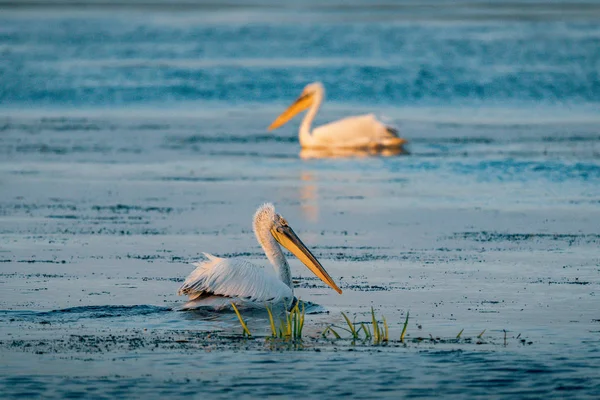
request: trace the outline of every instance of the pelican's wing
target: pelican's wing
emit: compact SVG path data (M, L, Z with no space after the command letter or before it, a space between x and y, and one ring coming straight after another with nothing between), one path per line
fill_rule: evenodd
M239 258L220 258L205 253L208 261L194 264L197 268L190 274L179 289L178 294L187 296L192 300L208 296L218 296L241 299L246 302L253 302L258 303L288 301L293 298L292 290L273 274L269 274L261 267Z
M404 144L405 140L398 137L398 130L381 122L372 114L367 115L355 116L349 117L320 126L314 129L312 133L314 142L319 145L326 147L358 147L383 146L391 146Z

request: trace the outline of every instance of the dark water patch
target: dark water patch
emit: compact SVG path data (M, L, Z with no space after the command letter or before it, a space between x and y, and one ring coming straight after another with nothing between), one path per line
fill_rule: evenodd
M525 242L530 241L537 242L554 241L565 242L570 246L577 244L600 244L600 234L562 234L558 233L554 234L534 233L505 233L481 231L479 232L460 232L453 235L449 238L470 240L478 242Z
M48 154L61 155L83 153L95 153L106 154L112 151L112 148L105 146L96 145L92 146L83 146L79 145L67 146L63 146L40 143L32 143L14 147L14 151L18 153L25 153L23 154L33 153Z
M0 318L5 321L18 321L35 323L39 323L43 321L47 323L69 323L84 320L90 320L102 318L134 317L139 316L145 316L164 312L171 311L171 308L147 305L125 306L119 306L104 305L100 306L88 306L76 307L47 311L22 311L0 310Z
M529 161L519 161L512 159L506 159L498 161L483 161L476 163L450 163L450 167L455 172L461 174L474 175L478 175L479 179L486 181L506 180L527 181L537 176L556 182L561 182L577 180L586 181L600 181L600 165L593 163L576 162L572 163L552 161L541 161L537 162Z
M171 282L182 283L184 279L181 277L150 277L146 276L141 278L137 277L126 277L126 279L129 279L136 280L140 279L145 282L146 281L166 281Z
M278 177L260 176L219 176L221 177L213 176L195 176L172 176L162 177L158 179L164 181L187 182L209 182L213 183L222 182L238 182L236 181L249 182L276 181L282 179Z
M161 214L168 214L173 212L175 210L171 207L155 207L157 206L144 207L136 205L117 204L115 205L108 205L106 206L94 205L90 208L95 211L109 211L113 213L127 214L133 211L140 212L155 212Z
M581 285L583 286L595 284L596 283L585 280L579 280L579 278L576 278L572 280L568 279L560 280L562 281L547 279L541 279L542 278L529 282L532 283L540 283L550 285Z
M85 235L97 235L120 236L143 235L147 235L151 236L158 235L163 235L167 234L168 230L155 228L123 229L104 227L96 228L81 226L83 227L56 227L37 226L26 229L28 230L4 229L0 228L0 234L6 235L9 234L11 235L17 233L23 234L44 235L52 234L53 235L66 235L70 236Z
M33 264L37 263L60 264L65 264L69 262L66 260L60 260L56 259L48 260L41 260L31 258L33 259L4 259L0 260L0 262L8 263L11 262ZM41 277L49 277L47 278L59 277L58 275L46 274L38 274L34 275L21 275L27 277L34 277L32 276ZM0 274L0 276L12 276L15 274Z
M55 278L59 279L70 278L74 278L74 275L60 274L35 273L31 274L15 273L0 273L0 276L7 277L23 279L40 278Z
M158 122L138 122L119 118L111 120L112 119L64 116L57 117L24 118L14 117L0 117L0 132L10 133L11 132L26 133L36 135L41 134L54 133L83 133L88 132L93 134L107 132L112 132L121 130L126 131L166 131L176 128L187 127L191 122L185 122L167 123L162 121Z
M67 215L47 215L46 218L55 219L68 219L75 220L80 218L79 216L70 214L65 214Z
M39 210L54 210L75 211L79 210L76 204L60 203L49 203L45 204L27 203L23 203L19 202L17 203L13 203L5 204L1 207L4 212L7 210L23 211L29 213Z
M487 137L421 137L416 137L410 139L410 143L423 144L432 144L436 145L447 144L490 144L497 143L498 139Z
M600 204L600 199L586 199L584 200L569 200L569 204Z
M254 252L250 252L246 251L247 252L238 252L224 253L219 255L219 257L228 258L254 258L252 259L260 258L264 258L265 256L264 252L258 251Z
M587 143L594 144L600 142L600 135L574 135L570 136L545 136L541 138L541 142L552 143L568 143L566 144L573 143ZM531 140L532 142L537 139L533 138Z
M572 144L587 143L594 144L600 142L600 135L595 131L569 135L568 133L572 128L568 126L563 127L560 130L555 127L541 128L537 125L524 125L515 127L509 124L489 125L479 126L466 123L456 124L451 124L451 128L462 128L460 131L461 136L435 136L429 135L425 137L410 137L410 143L429 145L477 145L479 144L496 146L506 144L516 145L521 144L527 144L531 145L547 143ZM465 129L469 130L473 129L489 131L488 136L464 136ZM436 124L437 127L443 129L448 124ZM548 130L552 131L550 136ZM499 137L500 133L505 134ZM538 150L542 152L543 148Z
M26 260L18 260L15 262L22 263L27 263L31 264L36 263L41 263L60 264L65 264L68 262L65 260L45 260L33 259L30 259Z
M298 154L294 151L287 153L282 153L271 151L253 151L249 150L245 151L217 150L211 150L204 153L211 156L220 157L241 157L258 158L278 160L289 160L298 158ZM198 148L197 151L201 151Z
M328 259L328 258L340 261L367 262L374 261L405 261L416 262L424 264L428 264L445 263L465 261L472 261L478 259L477 255L469 254L433 254L426 252L412 252L399 254L379 253L369 253L343 252L329 253L315 253L319 258Z
M364 292L400 291L401 290L422 290L426 288L426 286L420 285L401 285L396 283L392 284L381 285L373 284L367 279L363 277L363 279L357 279L354 277L350 277L354 282L346 282L345 277L340 277L339 286L343 289ZM296 287L308 289L327 288L318 277L293 277L293 282Z
M236 143L240 144L257 143L296 143L298 140L297 136L283 136L274 134L268 135L251 135L239 136L224 133L217 136L204 135L176 136L170 136L166 138L166 143L165 147L171 149L180 149L190 147L194 148L194 145L199 144L211 143L232 144Z
M30 134L37 134L54 131L59 132L76 132L85 131L96 132L108 130L115 130L117 126L106 120L97 120L93 121L87 118L61 117L45 117L28 120L10 118L0 118L0 132L8 132L13 131L22 132L26 132Z

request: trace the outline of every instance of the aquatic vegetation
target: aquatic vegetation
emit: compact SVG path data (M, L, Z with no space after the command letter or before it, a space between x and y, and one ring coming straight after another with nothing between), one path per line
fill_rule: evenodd
M231 304L236 314L243 329L243 336L246 337L250 337L252 336L248 328L239 311L233 302L231 302Z
M359 331L355 328L355 324L350 322L349 318L347 316L344 312L341 312L341 313L345 320L348 326L353 339L359 339Z
M363 344L369 344L377 346L389 343L389 327L385 316L377 317L373 307L371 307L370 320L357 322L349 317L345 312L340 312L347 326L328 325L320 335L323 339L331 337L335 340L349 340L351 345L356 345L356 341L360 340ZM298 302L291 310L283 312L278 320L278 324L272 307L268 305L265 306L268 316L270 331L270 335L266 337L268 342L276 345L281 344L291 345L290 349L303 348L303 331L306 311L304 303ZM404 345L408 342L416 344L426 342L434 344L443 343L470 343L483 344L488 343L481 340L483 335L486 331L485 328L477 337L476 343L469 337L463 338L464 328L461 329L455 337L447 338L435 337L431 334L427 337L417 336L406 341L406 336L410 315L408 311L403 323L399 341L390 341L397 346L399 342ZM244 320L236 306L232 303L233 308L243 329L243 336L248 338L252 336ZM507 346L507 333L504 329L504 346ZM340 330L348 333L350 337L344 337L340 334ZM309 337L309 341L318 339ZM282 349L278 345L276 349Z
M277 330L275 326L273 315L271 307L267 305L266 307L267 313L268 311L269 320L271 331L271 337L276 338L277 336Z
M341 339L341 336L333 329L332 325L329 325L322 333L322 337L326 338L328 334L328 333L332 333L336 339Z
M358 323L350 321L349 317L343 312L341 313L348 327L349 328L335 326L334 324L330 325L322 332L321 336L326 338L330 332L336 339L341 339L341 337L334 328L340 329L350 333L353 344L357 339L361 339L360 332L362 332L364 336L363 340L372 342L372 344L378 345L389 341L389 329L386 318L382 316L382 321L377 320L373 307L371 307L371 326L373 327L373 331L363 322Z
M385 341L386 342L388 341L387 332L387 324L385 321L385 317L383 317L384 327L380 327L379 323L376 318L373 307L371 307L371 311L373 331L373 344L380 344Z
M276 328L272 309L269 305L266 308L269 318L271 333L271 338L276 338L294 341L302 341L302 332L304 327L305 317L305 306L303 302L301 310L298 303L289 311L285 311L285 316L279 320L279 328Z
M400 341L403 342L404 342L404 338L407 330L409 317L409 312L407 312L406 318L404 323L400 338Z

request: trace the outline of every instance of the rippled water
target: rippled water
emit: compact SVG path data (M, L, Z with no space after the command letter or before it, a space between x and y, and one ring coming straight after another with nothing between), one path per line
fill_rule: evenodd
M567 2L373 3L358 0L347 3L267 2L215 5L207 2L82 5L27 5L17 2L0 3L0 391L6 397L126 396L297 397L522 397L597 398L600 394L600 317L597 304L600 291L600 74L600 2ZM262 337L269 331L265 314L246 315L256 340L241 340L235 314L174 312L183 300L175 292L202 251L265 262L251 231L251 214L263 201L272 201L343 288L342 297L326 289L293 258L291 263L299 297L318 303L307 318L303 348L275 348ZM265 132L269 124L313 79L323 81L328 95L316 123L372 111L398 127L409 143L405 154L327 156L299 151L296 121L274 133ZM388 320L392 340L386 347L320 338L328 323L343 324L340 311L369 324L371 306ZM407 312L411 313L406 346L398 341Z

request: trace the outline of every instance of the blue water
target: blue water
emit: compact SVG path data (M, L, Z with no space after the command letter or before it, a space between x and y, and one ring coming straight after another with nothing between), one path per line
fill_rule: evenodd
M310 0L283 3L270 0L234 3L136 1L100 5L0 2L0 392L8 397L116 397L252 397L270 395L286 397L413 397L596 398L600 395L598 330L600 181L600 1L545 1L445 3L440 1L375 3L366 0L326 3ZM202 251L265 262L252 234L250 216L261 202L272 200L344 289L343 297L325 291L292 261L300 294L330 312L308 316L306 351L272 351L259 339L247 343L228 337L239 330L235 316L175 312L183 300L175 291ZM406 153L381 157L365 154L336 158L303 154L297 140L298 118L274 133L265 129L310 81L322 81L328 93L316 124L371 111L397 127L409 142ZM320 340L320 333L330 322L342 323L339 310L370 322L370 307L388 318L393 338L398 338L407 310L411 316L408 338L442 336L442 340L380 347ZM484 343L453 339L462 328L470 339L486 328ZM248 316L252 330L268 332L265 318Z
M10 9L0 16L0 43L2 55L0 66L0 104L5 107L133 107L151 104L163 107L188 102L219 102L231 105L249 103L271 103L293 98L308 81L320 80L326 85L329 101L367 105L415 106L500 105L513 104L575 106L600 102L600 27L593 18L598 9L597 3L591 3L590 11L565 4L562 8L578 10L584 17L566 20L543 17L551 6L542 4L530 22L502 16L506 13L522 14L518 5L479 5L496 19L470 15L469 11L438 4L442 15L431 12L428 18L411 18L411 7L399 5L377 10L341 6L325 9L251 4L246 7L211 7L199 5L183 11L166 7L156 10L142 8L124 9Z

